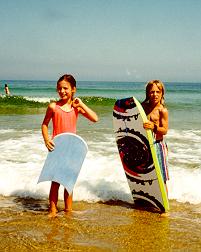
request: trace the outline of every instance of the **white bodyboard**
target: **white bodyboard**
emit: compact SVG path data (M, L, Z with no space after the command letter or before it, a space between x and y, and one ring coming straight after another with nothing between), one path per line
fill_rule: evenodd
M63 133L58 135L54 139L55 147L53 151L49 152L45 161L43 168L39 177L38 183L45 181L53 181L63 185L67 190L69 194L71 194L78 177L80 171L88 150L87 144L80 136L70 133Z
M142 200L150 203L155 207L164 212L169 210L169 203L157 156L155 146L155 142L151 130L144 130L143 124L147 119L146 115L141 105L134 96L133 97L117 100L114 107L113 116L113 121L116 140L120 156L127 180L134 200Z

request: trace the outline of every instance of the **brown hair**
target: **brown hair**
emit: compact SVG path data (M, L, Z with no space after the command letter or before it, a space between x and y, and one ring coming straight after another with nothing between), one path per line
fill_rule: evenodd
M146 99L143 101L145 102L149 101L149 93L151 89L153 86L154 85L156 85L162 93L161 104L164 105L165 105L164 102L164 96L165 90L163 82L159 80L153 80L149 81L146 85Z
M72 75L68 74L63 74L65 75L61 76L57 82L57 86L62 80L63 82L63 80L70 83L71 87L72 88L76 88L76 81Z

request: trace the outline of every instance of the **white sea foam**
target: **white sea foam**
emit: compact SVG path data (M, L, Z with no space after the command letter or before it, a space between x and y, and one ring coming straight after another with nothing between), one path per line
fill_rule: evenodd
M55 97L50 98L48 97L33 97L25 96L24 98L27 100L31 101L40 102L44 103L49 102L52 100L55 100Z
M201 202L201 190L200 186L201 180L201 144L200 146L201 138L201 131L185 130L181 131L175 130L170 130L168 135L169 155L169 163L170 181L168 181L169 189L169 199L175 199L181 202L188 202L193 204L197 204Z
M47 151L43 143L40 131L36 132L29 131L23 134L16 131L13 139L0 139L0 194L5 196L16 195L24 197L44 198L48 198L50 182L45 182L37 184L38 178L47 154ZM128 202L132 202L132 198L116 147L113 136L108 134L104 136L104 142L88 141L89 150L76 184L74 191L74 200L92 202L112 200L120 200ZM201 203L201 191L200 187L201 181L201 146L196 144L199 137L201 141L201 133L189 132L181 132L170 130L167 140L169 147L169 161L170 181L168 181L169 193L169 199L175 199L180 202L188 202L192 204L196 204ZM59 198L63 199L63 190L60 190Z
M188 170L180 168L178 168L172 169L170 173L171 179L168 184L169 188L169 198L171 199L175 199L180 202L188 202L192 204L197 204L201 203L201 191L200 187L201 181L201 166L200 168L192 170Z

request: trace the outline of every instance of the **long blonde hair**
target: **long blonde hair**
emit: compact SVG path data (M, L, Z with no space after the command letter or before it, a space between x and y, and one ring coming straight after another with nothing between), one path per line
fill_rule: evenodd
M161 101L160 103L164 106L165 106L164 97L165 92L165 88L163 82L159 80L153 80L149 81L146 85L146 97L144 101L144 102L148 102L149 100L149 95L150 91L154 84L155 85L160 89L158 90L162 91L162 96Z

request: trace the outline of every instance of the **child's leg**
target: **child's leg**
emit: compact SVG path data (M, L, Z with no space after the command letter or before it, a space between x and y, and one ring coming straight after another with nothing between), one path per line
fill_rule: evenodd
M64 201L65 207L64 211L69 212L67 211L72 211L72 206L73 192L70 196L66 189L64 189Z
M58 194L60 184L56 182L52 181L51 187L49 195L49 201L50 205L49 208L49 212L53 214L54 215L56 215L57 211Z
M164 182L166 190L167 194L168 192L168 188L166 182L168 180L169 180L168 168L167 163L167 146L165 142L163 141L159 141L161 142L156 142L156 150L159 163L160 167Z
M167 159L167 150L166 143L163 141L161 141L156 143L156 150L159 163L161 170L162 175L164 180L165 185L166 183L166 181L169 180L168 168Z

